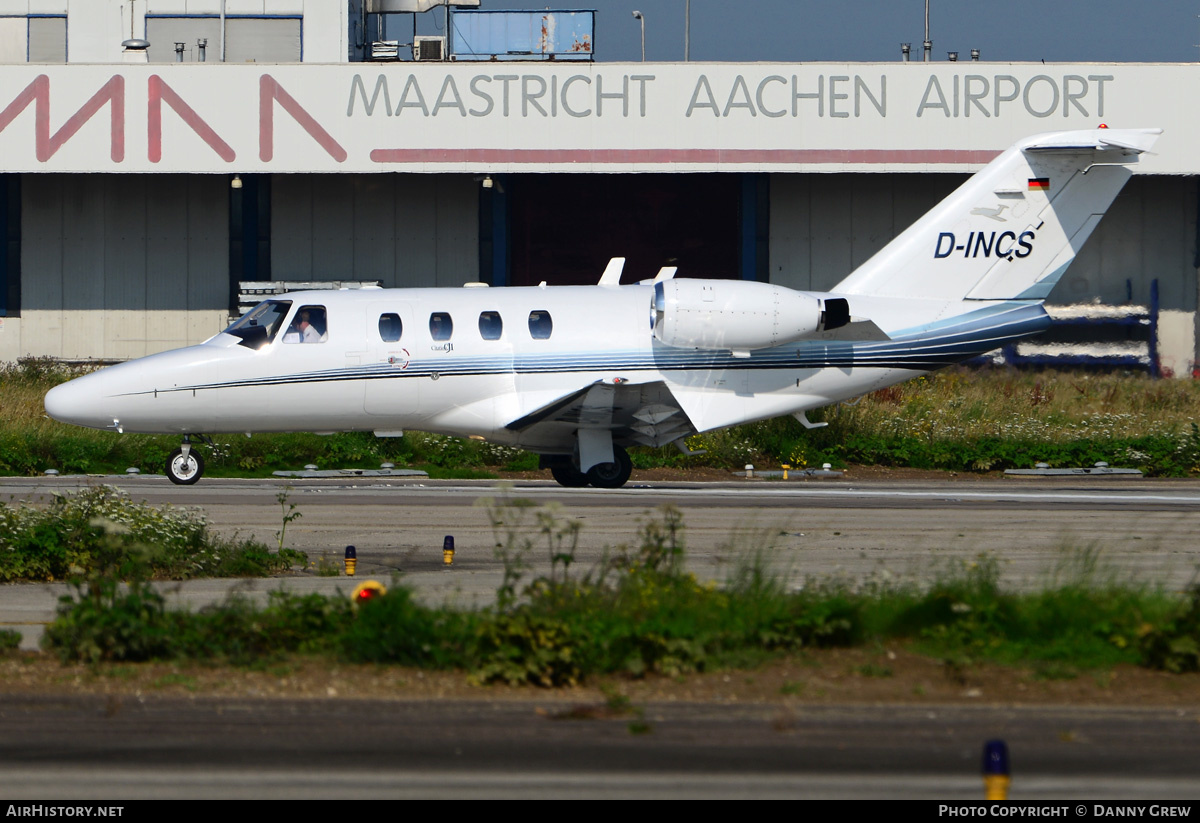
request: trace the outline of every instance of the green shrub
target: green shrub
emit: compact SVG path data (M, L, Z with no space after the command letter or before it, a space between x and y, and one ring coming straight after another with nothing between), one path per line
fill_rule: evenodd
M1139 648L1142 664L1148 667L1176 673L1200 671L1200 586L1192 586L1187 603L1172 617L1156 628L1147 626L1140 640Z
M116 661L144 661L172 656L180 617L165 612L163 598L145 582L135 582L126 588L113 580L98 580L60 599L56 619L45 629L42 644L53 650L64 663L73 662L94 663Z
M749 665L780 652L906 639L957 671L981 661L1029 666L1041 678L1074 677L1078 670L1129 662L1174 671L1200 671L1200 586L1186 602L1106 572L1092 551L1069 554L1041 591L1018 593L1002 588L999 561L987 556L943 566L929 588L883 583L810 582L792 591L773 570L769 546L743 552L747 558L723 587L700 582L684 568L684 531L678 511L667 506L640 526L637 546L611 549L594 567L580 571L574 560L579 524L561 519L559 509L503 499L488 506L504 574L494 607L477 611L423 606L395 579L387 594L353 607L345 596L273 594L264 608L237 596L195 613L165 611L162 598L141 580L153 561L124 553L116 534L108 533L96 544L92 578L63 600L44 641L65 661L125 661L184 658L222 660L245 666L295 653L469 672L475 681L556 687L572 685L599 674L668 675ZM528 555L543 545L552 571L525 583ZM118 573L134 575L128 587L115 583Z
M524 684L548 687L570 686L579 682L583 675L576 661L577 655L569 623L522 609L514 612L496 614L478 626L475 640L473 676L478 682L486 683L500 681L515 685Z
M212 532L202 512L168 505L157 507L133 501L127 492L101 484L57 496L48 508L0 504L0 581L33 580L62 580L100 572L128 578L132 566L147 564L147 575L180 579L195 577L260 576L281 572L307 562L304 553L286 549L274 553L252 540L227 540Z
M352 661L362 662L391 663L440 669L465 665L480 617L474 613L424 607L415 601L410 590L393 581L388 593L359 605L355 619L348 624L341 647L345 655Z

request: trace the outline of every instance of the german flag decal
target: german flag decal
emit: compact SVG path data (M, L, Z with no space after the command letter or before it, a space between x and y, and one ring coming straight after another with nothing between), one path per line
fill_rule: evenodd
M1028 189L1032 191L1037 190L1048 191L1050 182L1048 178L1042 177L1040 178L1030 178L1028 181Z

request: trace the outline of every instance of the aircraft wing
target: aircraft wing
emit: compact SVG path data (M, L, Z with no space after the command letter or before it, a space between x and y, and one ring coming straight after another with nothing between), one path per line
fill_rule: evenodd
M625 383L615 384L598 382L565 395L506 425L508 430L527 432L539 427L562 430L596 429L611 430L614 443L626 445L664 446L698 431L663 381L639 384Z

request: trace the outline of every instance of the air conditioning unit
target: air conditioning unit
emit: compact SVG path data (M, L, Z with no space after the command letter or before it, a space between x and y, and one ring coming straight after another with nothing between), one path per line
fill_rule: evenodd
M392 40L387 41L375 41L371 43L371 55L370 59L376 61L394 61L399 59L399 45L398 41Z
M413 50L414 60L419 61L446 61L446 38L442 36L417 36L414 40Z

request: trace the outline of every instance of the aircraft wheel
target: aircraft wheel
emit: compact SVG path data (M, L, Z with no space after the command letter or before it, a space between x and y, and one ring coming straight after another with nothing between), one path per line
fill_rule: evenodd
M171 453L166 463L166 473L171 482L182 485L190 485L196 483L202 475L204 470L204 463L200 454L193 447L185 459L182 448L178 448Z
M591 485L598 488L619 488L627 482L632 472L632 463L626 451L619 446L614 445L613 449L616 462L599 464L592 467L587 473L587 477Z
M583 487L589 485L589 476L581 471L569 462L555 464L550 466L550 470L555 480L562 486L570 488Z

